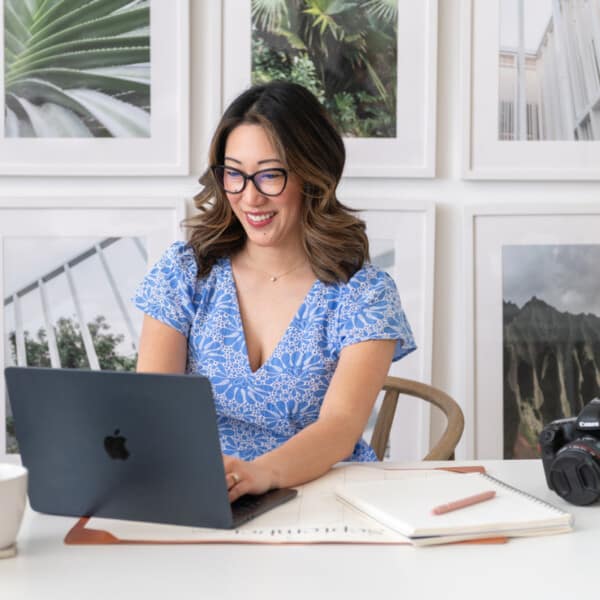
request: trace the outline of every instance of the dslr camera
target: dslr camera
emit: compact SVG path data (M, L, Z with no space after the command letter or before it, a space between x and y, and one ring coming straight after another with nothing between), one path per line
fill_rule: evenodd
M585 406L577 417L556 420L544 427L539 436L543 464L548 487L570 503L578 505L587 505L597 501L600 496L600 398L594 398Z

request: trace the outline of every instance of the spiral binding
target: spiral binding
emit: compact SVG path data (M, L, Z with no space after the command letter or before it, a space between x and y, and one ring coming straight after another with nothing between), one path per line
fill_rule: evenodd
M513 486L486 473L481 473L482 476L493 482L500 487L507 489L515 493L525 497L538 504L542 505L547 508L553 510L559 514L564 515L571 515L568 512L540 498Z

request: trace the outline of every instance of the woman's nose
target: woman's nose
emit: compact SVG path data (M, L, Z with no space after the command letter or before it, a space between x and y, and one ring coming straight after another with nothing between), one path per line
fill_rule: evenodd
M253 180L248 180L245 188L243 192L243 198L246 204L256 206L263 204L266 200L266 199L257 188Z

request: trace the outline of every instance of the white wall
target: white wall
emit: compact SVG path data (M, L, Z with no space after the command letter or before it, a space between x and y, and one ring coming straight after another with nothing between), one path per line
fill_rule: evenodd
M511 203L580 202L600 200L600 182L553 182L461 181L462 135L461 65L460 44L464 34L461 30L461 0L439 0L437 178L430 180L384 179L344 180L341 188L355 194L364 193L365 198L394 195L398 201L420 199L434 200L437 204L437 223L434 320L433 383L460 401L465 392L465 326L462 211L464 204L483 203ZM214 117L214 108L218 98L214 91L214 69L219 52L218 32L211 29L205 15L205 0L192 0L191 110L192 171L196 175L188 177L89 177L0 177L0 196L18 195L53 196L69 195L96 196L103 194L126 195L182 196L191 197L197 190L196 180L204 164L204 156ZM434 435L440 430L437 422L433 427Z

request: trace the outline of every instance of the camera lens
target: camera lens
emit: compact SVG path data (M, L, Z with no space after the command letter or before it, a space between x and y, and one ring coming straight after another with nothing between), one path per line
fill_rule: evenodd
M578 440L563 447L552 464L549 474L549 480L553 489L566 500L577 505L587 505L597 501L600 497L600 466L597 461L595 449L582 440Z

